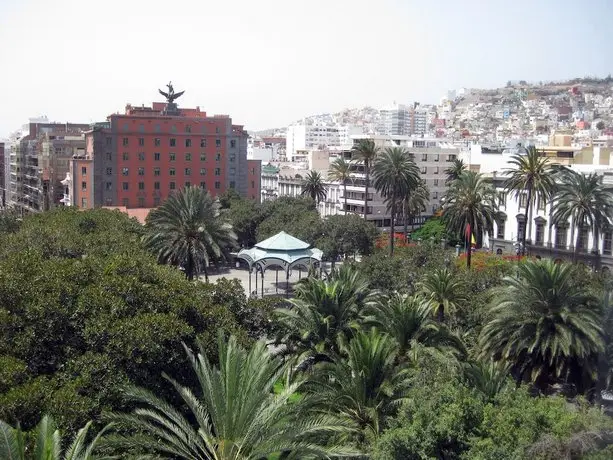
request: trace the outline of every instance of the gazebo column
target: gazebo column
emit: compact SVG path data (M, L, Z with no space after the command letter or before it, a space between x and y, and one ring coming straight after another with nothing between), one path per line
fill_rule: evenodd
M265 271L263 267L261 267L261 296L263 299L264 295L264 271Z
M275 287L276 289L276 294L278 294L278 266L276 270L275 269L276 277Z
M251 278L252 274L252 266L249 266L249 297L251 297L252 293L252 282Z
M289 298L289 266L288 269L286 271L286 298Z

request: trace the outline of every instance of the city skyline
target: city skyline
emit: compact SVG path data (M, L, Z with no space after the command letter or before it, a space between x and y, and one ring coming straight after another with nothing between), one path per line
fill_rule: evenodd
M127 103L141 106L161 99L156 90L172 79L177 89L186 91L179 104L188 107L199 106L210 114L225 113L251 131L284 126L304 116L369 105L377 108L395 101L436 102L448 89L501 87L509 80L547 81L592 75L604 77L613 70L613 55L607 47L606 20L613 12L613 6L604 0L592 1L589 8L578 9L569 1L518 1L511 5L500 1L463 3L441 0L435 7L410 1L363 1L309 2L308 8L276 1L234 2L230 5L187 1L175 1L170 12L160 1L107 2L103 5L74 7L66 0L48 4L39 0L5 1L0 4L0 60L3 64L4 97L0 110L0 139L34 116L47 115L50 121L91 122L105 120L108 115L122 111Z

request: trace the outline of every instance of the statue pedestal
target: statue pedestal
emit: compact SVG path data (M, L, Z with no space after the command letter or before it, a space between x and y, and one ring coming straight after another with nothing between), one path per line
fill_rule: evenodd
M176 103L168 103L162 113L163 115L178 116L180 115L180 112Z

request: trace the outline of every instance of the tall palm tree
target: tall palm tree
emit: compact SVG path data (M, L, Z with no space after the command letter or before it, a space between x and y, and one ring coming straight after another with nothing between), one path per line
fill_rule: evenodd
M481 233L492 227L497 209L495 198L495 192L491 184L489 184L481 174L471 171L467 171L451 183L443 201L443 216L450 230L458 234L464 234L467 241L467 267L470 267L471 257L471 235Z
M444 268L434 270L426 273L420 284L420 288L432 310L433 310L439 322L443 323L445 319L445 315L456 309L458 301L464 300L461 289L463 284L454 275L450 270Z
M530 239L532 225L531 225L534 206L540 200L549 200L554 189L555 185L553 172L548 158L539 154L537 150L533 145L525 149L525 154L514 154L508 162L513 167L505 169L505 174L509 176L505 182L505 189L512 192L518 200L523 193L527 193L526 210L526 227L522 236L522 250L525 255L526 249L526 238Z
M404 398L408 387L408 370L397 365L397 356L398 350L396 342L389 336L373 329L367 332L358 332L342 351L345 358L336 360L332 363L322 363L315 371L314 382L305 388L318 398L325 410L337 414L358 428L360 435L358 440L360 444L377 437L383 429L385 417L393 414Z
M424 180L420 180L416 188L403 198L402 206L404 223L404 233L406 241L408 241L408 222L415 216L420 214L426 207L429 202L430 196L430 192Z
M530 261L519 266L517 276L504 278L504 284L497 291L490 308L491 320L483 327L479 340L482 357L506 362L513 366L513 374L521 381L533 381L541 390L558 381L575 384L581 392L590 387L593 382L598 353L604 350L601 312L597 299L584 288L573 282L573 266L568 264L557 264L552 261Z
M431 308L426 300L418 296L409 296L405 294L395 293L383 299L367 309L362 321L366 325L377 327L381 332L386 333L395 339L399 347L399 355L403 356L416 343L422 344L428 347L432 347L449 354L463 355L467 352L460 338L443 325L431 320Z
M349 265L342 265L339 270L334 270L326 280L310 277L296 287L295 298L290 300L291 308L278 308L276 314L286 334L280 342L294 347L303 354L300 360L305 366L323 360L329 360L331 353L339 353L339 344L344 343L352 337L361 312L376 301L378 292L370 290L368 280L357 269Z
M100 455L94 455L95 449L99 446L102 436L112 425L106 425L88 444L87 439L92 422L88 422L85 426L78 431L68 449L62 453L62 442L60 432L52 418L45 415L34 430L35 445L32 452L28 452L25 433L23 433L20 427L13 428L0 419L0 459L7 460L92 460L119 459L120 457Z
M555 223L566 223L572 219L571 236L571 242L574 238L575 230L577 230L577 238L574 244L575 256L578 247L582 228L591 228L594 235L594 241L598 241L599 232L605 225L610 225L613 218L613 192L605 187L603 183L603 177L595 173L587 175L575 172L566 168L561 174L561 183L554 197L553 210L553 219Z
M235 244L236 236L232 230L231 226L220 213L220 205L206 190L195 187L187 187L172 195L159 207L155 209L148 215L145 227L146 233L143 239L146 246L156 254L160 263L180 264L185 270L186 277L191 281L198 270L203 270L207 282L208 278L207 267L211 261L226 257L227 250Z
M446 178L447 184L459 178L461 174L463 174L467 169L466 165L462 159L455 158L451 166L444 171L447 176L447 180Z
M488 400L492 400L508 386L510 379L509 367L506 363L490 360L482 360L472 361L464 363L464 378L471 387L477 389L486 396Z
M330 168L328 172L328 177L332 180L340 182L343 184L344 208L345 215L347 212L347 183L352 180L351 169L352 165L350 161L346 161L343 157L337 159L330 164Z
M378 156L373 166L374 185L376 189L382 196L388 200L391 212L390 227L390 255L393 255L394 245L394 235L395 229L394 225L398 203L415 190L420 182L419 170L410 155L408 151L402 148L394 147L390 148L386 148L382 154Z
M368 210L368 196L370 181L370 169L379 153L379 149L375 144L374 140L370 139L360 139L352 149L353 158L363 163L364 167L365 179L364 213L364 219L367 220Z
M326 187L324 183L323 179L320 173L316 171L309 171L305 178L302 182L302 190L301 195L305 195L309 196L318 204L322 201L326 199L327 193Z
M333 415L317 414L310 410L312 401L306 396L297 397L297 393L303 382L288 383L280 392L273 391L274 385L281 380L288 369L288 365L270 353L264 341L260 341L247 351L238 346L234 336L227 341L220 335L218 341L219 367L212 365L203 349L197 354L185 348L200 385L196 392L165 376L175 389L189 412L189 419L178 409L144 389L132 387L126 393L138 407L130 414L116 414L115 419L134 430L137 434L125 436L118 435L109 440L119 447L139 448L152 453L177 459L202 460L224 460L261 459L279 455L283 458L319 458L344 452L339 446L321 446L316 436L332 432L342 432L346 425Z

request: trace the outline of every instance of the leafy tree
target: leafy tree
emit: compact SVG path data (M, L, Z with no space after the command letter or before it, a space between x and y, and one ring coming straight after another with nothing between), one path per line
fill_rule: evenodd
M375 160L379 153L379 149L375 144L374 140L370 139L360 139L352 149L352 157L364 165L365 183L364 206L364 219L367 220L368 210L368 195L370 183L370 172Z
M527 193L526 208L526 228L522 236L522 248L524 255L526 252L526 237L530 238L531 231L532 213L535 204L540 200L549 200L555 188L554 175L549 160L546 156L540 154L533 145L525 149L525 154L517 154L512 156L508 163L513 166L506 169L505 173L508 177L505 182L505 188L514 193L517 200L521 194Z
M429 219L416 231L411 234L411 238L415 241L419 240L424 241L432 241L438 242L443 239L448 240L449 238L446 225L441 218L435 217Z
M348 209L347 200L347 183L352 180L352 163L348 161L341 157L332 162L329 169L328 173L328 177L332 180L337 181L343 184L344 207L343 209L346 214Z
M462 159L455 158L451 166L444 171L447 176L447 183L451 183L460 177L467 169L466 165Z
M69 447L62 454L61 435L53 419L45 415L34 430L35 443L32 449L28 449L28 444L26 435L19 426L14 429L6 423L0 420L0 458L8 460L24 460L28 459L37 460L100 460L118 458L114 457L94 455L94 451L99 446L102 435L112 426L107 424L90 442L87 442L88 434L92 422L88 422L85 426L78 431Z
M395 147L393 148L386 148L382 154L376 159L373 166L374 186L379 193L388 200L391 212L390 237L390 255L393 255L394 245L394 225L398 203L402 201L405 197L415 190L420 182L419 175L419 170L407 151L400 148Z
M236 237L230 226L220 215L220 206L205 189L193 187L187 187L170 196L161 206L155 209L148 215L146 225L147 233L144 239L145 243L157 256L161 263L179 264L184 266L186 277L191 281L199 270L203 271L208 282L207 267L211 261L226 257L226 250L234 245Z
M219 367L213 365L202 347L197 355L186 348L191 366L198 379L199 387L195 391L166 376L189 411L189 419L171 404L145 389L132 386L126 393L138 406L131 414L116 414L117 421L136 430L138 434L114 436L111 442L123 449L139 449L180 459L260 459L281 454L286 458L304 458L323 457L343 452L342 446L319 445L315 436L319 434L347 431L347 425L332 415L315 414L311 409L311 398L304 394L301 398L293 398L303 383L299 380L287 385L278 395L273 392L274 385L287 373L288 365L272 356L264 342L260 341L248 351L241 348L233 336L227 342L221 334L218 339Z
M317 171L309 171L302 183L302 190L301 195L305 196L310 196L316 203L320 203L322 201L326 199L327 193L326 187L321 174Z
M601 130L601 131L605 129L605 125L604 121L600 120L596 125L596 129Z
M312 244L316 243L321 220L314 201L309 198L295 197L281 197L276 200L263 203L261 207L261 213L260 222L257 227L257 241L261 241L276 234L281 231L285 231L295 237Z
M572 218L571 237L571 242L574 238L575 230L577 230L577 236L574 249L576 254L580 241L581 229L591 228L594 234L595 241L597 241L599 232L613 220L613 191L604 187L603 178L596 173L586 175L564 168L561 174L561 182L554 198L553 209L553 221L560 224L567 224Z
M495 194L493 187L487 183L482 175L468 170L456 180L452 182L444 198L443 207L443 215L449 229L456 234L466 233L467 245L467 267L470 267L471 255L471 234L479 235L485 231L493 227L493 222L496 211ZM470 233L466 230L470 229Z
M377 235L377 230L372 223L368 222L353 214L346 215L332 215L321 221L320 235L315 245L324 252L324 257L334 262L339 256L356 254L367 255L372 253Z
M15 210L11 209L4 209L0 211L0 233L12 233L16 232L19 228L21 220L18 214Z
M572 267L567 264L557 264L551 261L534 262L530 261L518 266L518 277L507 277L491 305L491 320L485 324L479 341L482 355L507 362L513 366L513 372L519 381L532 381L543 391L551 384L559 381L574 384L581 393L592 386L597 354L604 350L601 312L597 300L589 292L571 283Z
M237 242L240 247L251 248L257 241L257 228L263 218L262 213L261 206L253 200L244 198L238 195L237 192L232 189L218 199L222 207L221 213L231 225L237 237Z
M302 353L301 361L307 365L313 362L330 359L332 353L338 354L340 345L348 340L352 336L361 312L375 301L377 293L369 289L367 279L354 268L348 265L343 265L325 280L310 277L296 286L296 299L290 299L292 308L281 308L277 310L278 319L288 332L282 343L288 344Z
M396 342L390 337L373 329L367 332L358 332L342 350L347 359L337 359L333 362L321 363L315 371L314 383L308 387L324 405L326 412L336 413L358 428L360 435L357 440L363 445L365 441L375 439L382 430L386 416L393 415L395 409L402 401L408 385L407 371L398 367L396 361L398 350Z
M439 322L443 323L445 319L445 314L449 315L449 313L457 308L457 303L462 300L461 284L451 271L445 268L427 272L420 284L421 290L425 296L429 304L436 315Z

